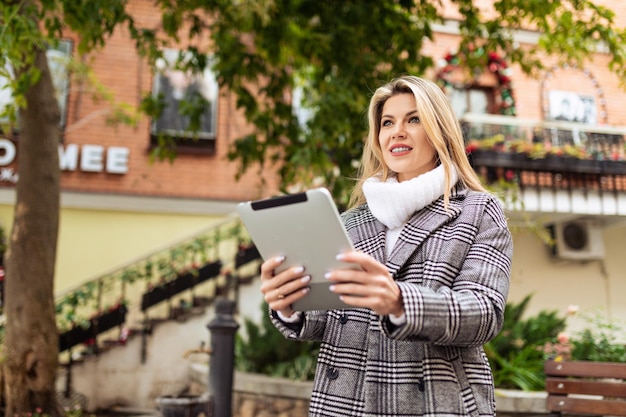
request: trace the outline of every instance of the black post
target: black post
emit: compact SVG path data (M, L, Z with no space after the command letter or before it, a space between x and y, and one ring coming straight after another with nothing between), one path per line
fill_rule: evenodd
M227 299L219 299L216 303L216 316L207 326L209 330L211 338L211 353L209 368L209 392L213 398L213 417L232 417L232 396L234 365L234 342L235 334L239 326L233 317L235 309L235 302Z

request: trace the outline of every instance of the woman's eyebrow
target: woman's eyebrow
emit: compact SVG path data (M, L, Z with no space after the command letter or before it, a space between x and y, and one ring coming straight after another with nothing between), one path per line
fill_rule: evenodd
M418 113L417 109L409 111L405 115L405 117L410 116L414 114L418 114ZM386 118L395 118L391 115L382 114L381 119Z

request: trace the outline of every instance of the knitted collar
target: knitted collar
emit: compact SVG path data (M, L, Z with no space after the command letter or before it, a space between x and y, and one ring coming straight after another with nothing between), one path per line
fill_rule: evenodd
M434 169L407 181L398 182L396 177L389 177L386 182L381 182L380 176L374 176L366 180L363 185L363 191L369 207L373 215L386 226L390 229L398 228L407 222L412 215L443 195L445 190L445 174L443 166L440 165ZM451 174L451 187L456 184L458 177L456 169L452 165Z

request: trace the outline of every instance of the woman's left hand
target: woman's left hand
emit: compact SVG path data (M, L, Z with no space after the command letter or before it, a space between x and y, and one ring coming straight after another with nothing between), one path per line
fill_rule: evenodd
M331 291L341 296L342 301L351 306L370 308L380 315L392 314L398 316L402 315L404 311L402 296L399 288L385 266L369 255L355 251L342 253L339 258L342 262L358 264L362 270L348 269L337 269L326 274L326 278L331 282Z

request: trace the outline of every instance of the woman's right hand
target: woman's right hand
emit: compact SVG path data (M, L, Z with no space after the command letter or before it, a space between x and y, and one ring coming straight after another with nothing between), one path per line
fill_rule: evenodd
M292 304L306 295L310 289L308 285L311 279L310 275L305 274L304 268L300 266L291 267L275 275L275 269L281 265L285 260L284 256L277 256L269 259L261 264L261 290L265 300L271 309L279 312L285 317L290 317L294 312Z

